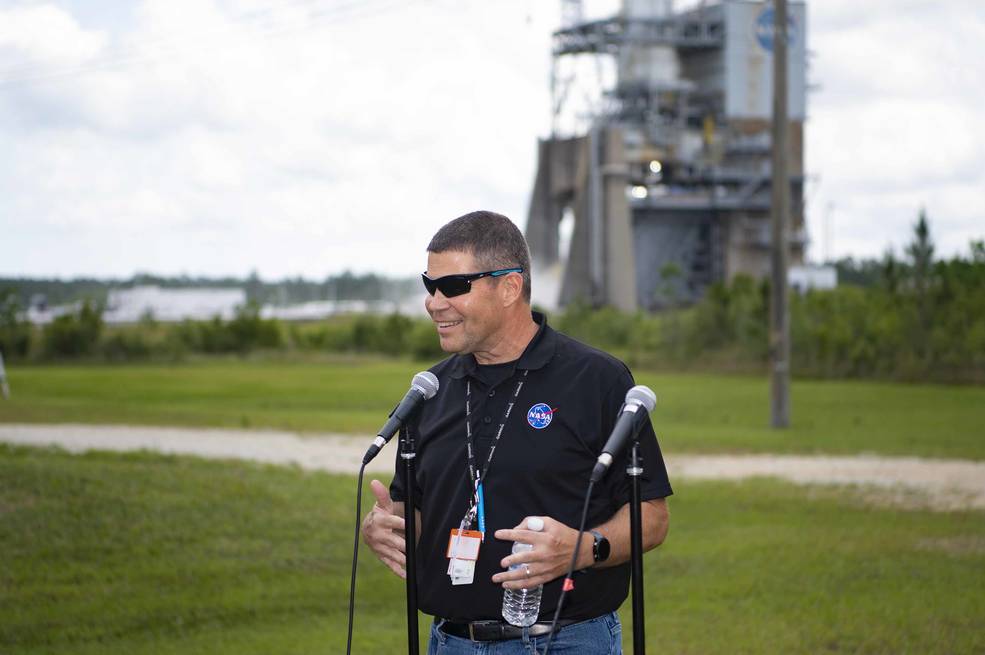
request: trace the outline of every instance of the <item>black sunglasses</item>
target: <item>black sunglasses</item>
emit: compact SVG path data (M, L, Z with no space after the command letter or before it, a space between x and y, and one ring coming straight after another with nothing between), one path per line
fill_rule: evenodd
M436 290L440 290L445 297L453 297L468 293L471 289L472 281L485 277L498 277L512 272L523 273L523 268L510 268L478 273L448 275L434 279L430 278L426 273L422 273L423 283L428 293L433 296Z

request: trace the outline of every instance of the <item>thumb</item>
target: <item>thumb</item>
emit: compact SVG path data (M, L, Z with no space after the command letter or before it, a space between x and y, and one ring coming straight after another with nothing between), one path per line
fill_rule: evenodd
M388 490L379 480L373 479L370 484L373 493L379 506L386 511L390 512L392 508L392 502Z

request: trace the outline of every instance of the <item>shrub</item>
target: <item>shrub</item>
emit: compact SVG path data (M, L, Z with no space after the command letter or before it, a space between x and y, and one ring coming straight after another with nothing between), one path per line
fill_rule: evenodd
M260 308L254 301L238 309L235 317L225 326L235 350L244 353L257 348L273 349L280 348L283 344L283 338L280 327L280 323L275 319L264 319L260 317Z
M106 337L102 342L100 349L104 357L111 361L130 361L149 358L153 350L151 345L145 336L140 331L130 330L128 331L120 331Z
M411 333L414 322L409 318L395 312L386 317L379 325L376 348L379 352L389 355L400 355L408 352Z
M92 305L89 301L85 301L77 313L70 313L57 317L43 329L43 348L45 356L54 357L75 357L95 353L103 326L100 310Z
M623 313L612 307L603 307L595 310L585 303L572 303L556 321L558 330L598 348L624 348L628 346L635 321L634 315Z
M27 356L30 349L31 339L31 324L25 319L21 319L19 303L16 294L11 294L4 298L0 299L0 354L7 358L14 359Z
M409 352L415 359L431 361L442 359L449 355L442 350L433 322L426 320L421 320L415 322L409 334L408 343Z
M353 349L359 352L371 352L376 350L380 340L380 322L377 316L366 314L358 316L352 326L352 336L351 341Z
M259 314L259 307L252 303L238 309L234 319L227 322L216 316L207 321L198 321L186 320L171 329L170 340L181 348L193 351L208 353L239 353L244 354L256 349L271 349L280 348L285 344L280 322L275 319L262 319Z

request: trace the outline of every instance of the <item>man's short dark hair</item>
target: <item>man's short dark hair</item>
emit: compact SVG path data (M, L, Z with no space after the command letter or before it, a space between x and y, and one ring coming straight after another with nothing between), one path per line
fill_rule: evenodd
M504 215L488 211L475 211L457 218L444 225L433 237L427 248L427 252L438 253L449 251L467 252L474 257L481 270L461 272L482 272L517 267L522 268L523 296L528 304L531 298L530 254L525 239L517 226Z

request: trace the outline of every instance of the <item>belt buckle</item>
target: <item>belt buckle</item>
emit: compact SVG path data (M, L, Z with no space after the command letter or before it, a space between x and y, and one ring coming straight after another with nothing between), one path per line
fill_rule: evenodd
M480 641L487 641L484 639L476 638L475 631L476 626L485 627L496 625L500 625L501 621L489 620L482 621L468 622L468 630L470 639L475 642Z

